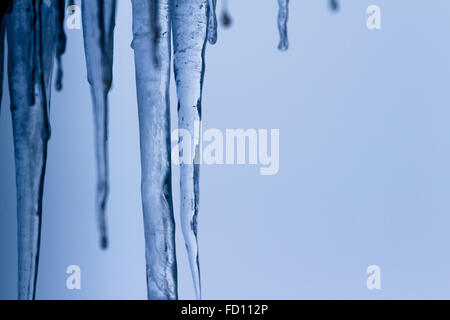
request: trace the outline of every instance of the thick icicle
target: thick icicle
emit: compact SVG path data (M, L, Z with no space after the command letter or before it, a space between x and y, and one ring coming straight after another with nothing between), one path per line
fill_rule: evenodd
M144 219L146 254L146 267L148 299L177 299L177 270L175 244L175 228L172 199L171 172L170 109L169 92L171 50L170 15L170 0L155 0L156 5L152 5L149 0L132 0L133 8L133 40L132 45L135 55L136 76L140 133L141 161L141 191ZM157 34L153 33L156 24L158 30ZM153 12L157 8L158 12ZM155 17L156 21L151 21Z
M338 0L329 0L329 5L331 10L334 11L338 11L339 9L339 4Z
M282 51L286 51L289 47L288 37L287 26L289 11L288 9L289 5L289 0L278 0L279 7L278 20L278 26L280 37L280 41L278 47L278 49Z
M9 81L14 136L16 175L18 227L19 274L18 291L19 299L35 299L39 253L40 231L42 212L42 201L48 140L50 136L49 113L49 102L54 54L55 6L53 2L44 2L40 0L15 0L13 4L13 10L8 20L7 28L8 38Z
M222 7L221 18L221 22L224 27L228 27L231 26L232 22L232 20L231 16L229 12L228 4L228 0L222 0Z
M110 90L112 81L113 49L116 4L116 0L82 0L82 18L85 50L88 78L91 88L91 92L93 103L97 169L97 182L96 211L99 227L101 248L106 249L108 245L106 218L106 204L109 191L108 144L107 146L108 132L108 94Z
M200 156L200 127L197 122L201 120L201 102L203 81L205 69L204 53L208 34L208 21L209 7L208 0L173 0L173 15L172 23L174 39L174 67L177 89L178 99L179 129L188 130L191 135L191 143L192 147L191 162L181 164L180 172L181 212L181 223L194 283L196 298L201 299L201 289L197 232L197 218L199 206L199 167L198 160Z
M211 44L215 44L217 41L217 23L216 10L216 6L217 0L209 0L209 11L208 32L208 42Z
M56 48L56 52L57 70L55 87L57 91L62 90L63 69L62 68L62 56L65 52L66 48L66 41L67 39L64 30L65 6L65 0L57 0L57 19L56 26L57 24L56 40L55 38L57 44Z

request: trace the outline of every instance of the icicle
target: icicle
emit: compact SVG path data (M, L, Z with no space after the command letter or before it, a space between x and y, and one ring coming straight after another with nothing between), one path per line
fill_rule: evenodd
M12 0L7 0L0 3L0 115L1 113L1 102L3 94L3 84L4 62L4 53L5 49L4 47L5 39L6 19L5 15L6 13L10 13L12 8Z
M0 115L1 113L1 103L3 92L3 82L4 62L4 55L5 29L5 22L0 16Z
M339 10L339 4L338 0L329 0L330 9L335 12Z
M174 51L174 62L178 99L179 128L187 130L191 135L191 142L193 153L191 163L182 163L180 168L181 206L181 223L194 283L196 298L201 299L201 289L197 232L197 218L199 206L199 167L198 160L200 156L200 144L199 140L200 130L198 123L201 119L201 101L203 81L205 69L204 55L208 30L208 15L209 11L208 0L173 0L173 19L172 19Z
M278 26L280 37L280 41L278 47L278 49L282 51L286 51L289 47L288 37L287 30L287 25L289 12L288 11L289 4L289 0L278 0L279 7L278 20Z
M22 0L13 2L13 10L7 24L8 42L9 80L14 137L16 174L18 227L19 280L18 285L19 299L35 299L39 253L40 231L42 212L42 201L48 140L50 136L49 113L49 102L51 78L53 67L54 51L55 9L53 5L46 3L41 0Z
M229 11L228 4L228 0L222 0L222 9L221 18L221 22L224 27L230 27L232 23L232 19L230 14Z
M65 6L65 0L57 0L57 11L58 13L57 18L57 22L56 24L58 28L56 34L56 52L57 70L55 86L56 90L58 91L62 90L63 69L62 68L62 56L65 52L66 48L66 36L64 30Z
M152 36L153 46L156 49L152 51L153 62L155 66L158 66L160 62L157 48L158 44L158 39L160 32L160 27L158 23L158 13L159 1L157 0L151 0L149 8L147 8L149 11Z
M106 204L109 190L108 167L108 150L107 146L108 132L108 101L107 97L111 87L112 79L113 51L113 47L115 20L116 0L82 0L82 18L86 59L88 78L91 88L91 93L93 101L95 129L96 153L98 176L96 202L96 210L100 234L100 244L102 249L107 249L108 243L106 221Z
M208 32L208 42L211 44L215 44L217 41L217 25L216 10L216 6L217 0L209 0L209 11Z
M170 111L169 92L171 50L170 15L170 0L155 0L156 4L152 5L148 0L132 0L133 10L133 40L132 45L135 55L136 76L141 146L141 192L144 218L146 253L146 267L148 299L177 299L177 270L175 246L175 229L172 200L171 173ZM154 34L155 24L159 32ZM156 55L158 63L154 60ZM156 7L158 11L154 13Z

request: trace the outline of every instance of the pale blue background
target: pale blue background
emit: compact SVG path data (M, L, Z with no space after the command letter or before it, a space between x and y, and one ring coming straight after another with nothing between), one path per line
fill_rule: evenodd
M230 0L234 22L232 29L220 31L218 45L207 48L207 68L204 95L204 124L206 128L280 128L280 173L275 176L260 176L256 166L225 166L204 167L201 176L200 248L204 298L211 299L265 298L269 299L338 298L378 299L383 298L450 298L450 1L341 0L342 10L337 14L330 13L326 0L292 0L289 27L291 49L284 54L276 50L278 35L276 26L277 4L275 0ZM143 230L140 197L139 148L133 53L131 47L131 1L120 0L118 9L113 89L110 95L111 106L110 121L111 194L109 208L110 249L106 253L99 250L94 214L94 193L95 181L91 103L86 76L81 30L69 31L68 51L64 58L65 73L64 92L52 95L52 117L53 136L50 143L45 188L41 260L37 291L38 299L142 299L146 297ZM0 298L15 298L17 276L15 186L9 98L3 98L0 129ZM177 234L180 298L193 298L193 289L179 228ZM82 291L70 291L65 288L65 268L75 263L82 268ZM382 272L382 291L369 291L366 287L366 267L372 264L380 265ZM366 27L366 8L373 3L382 8L382 31L369 31ZM178 221L178 176L175 170L174 183L176 216ZM175 92L172 88L172 117L176 125Z

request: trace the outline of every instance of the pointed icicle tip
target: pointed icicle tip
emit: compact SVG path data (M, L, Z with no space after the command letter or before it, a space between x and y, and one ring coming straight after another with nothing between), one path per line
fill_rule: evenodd
M108 238L106 236L102 236L100 242L100 246L102 250L106 250L108 247Z
M227 28L231 26L232 24L232 19L228 12L222 12L221 18L221 22L222 26Z
M338 0L329 0L329 4L330 8L331 11L335 12L339 11L339 7L340 8Z
M65 0L58 0L56 9L58 18L57 21L56 44L56 55L57 67L56 76L55 87L57 91L61 91L63 87L63 75L62 60L62 56L65 52L67 39L64 29L65 9Z
M208 42L213 45L217 42L217 23L216 10L216 6L217 0L208 0L209 4L208 31Z
M221 22L222 26L227 28L231 26L232 24L232 18L229 12L228 7L228 1L226 0L222 0L222 7L221 18Z

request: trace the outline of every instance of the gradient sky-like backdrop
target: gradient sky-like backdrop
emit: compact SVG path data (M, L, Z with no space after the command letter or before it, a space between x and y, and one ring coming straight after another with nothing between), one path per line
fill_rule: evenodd
M335 299L450 298L450 41L450 2L445 0L426 1L342 0L339 14L330 13L326 0L290 0L289 38L291 47L288 52L278 52L277 0L229 0L234 24L229 30L220 29L218 45L208 46L203 105L204 128L280 129L280 171L276 176L261 176L257 166L202 166L199 232L204 299ZM64 91L52 95L51 118L52 128L45 188L41 256L37 292L37 299L146 299L144 241L140 194L139 140L133 51L130 46L132 35L131 1L119 0L115 41L114 85L110 95L110 151L111 191L108 209L110 248L106 253L99 250L94 208L95 172L92 108L86 74L81 30L68 30L68 46L64 61ZM7 85L5 81L0 121L0 299L15 299L17 292L16 214L13 145ZM194 298L194 291L179 226L177 240L180 299ZM366 27L366 8L373 4L381 6L382 30L370 32ZM82 290L66 290L66 267L73 264L81 266ZM381 267L381 290L367 290L365 268L374 264ZM174 168L174 203L177 222L179 211L178 170ZM172 80L172 124L176 127L176 94Z

